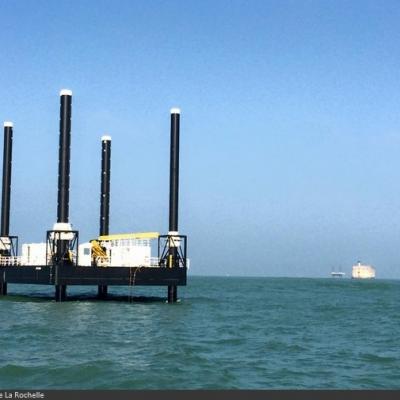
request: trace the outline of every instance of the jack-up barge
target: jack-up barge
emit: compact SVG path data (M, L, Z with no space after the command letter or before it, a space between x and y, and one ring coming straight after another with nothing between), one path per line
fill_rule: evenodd
M72 94L71 90L63 89L60 93L60 123L58 177L58 197L57 220L52 229L47 231L45 243L22 244L22 255L18 255L18 237L9 235L13 126L12 122L4 122L4 146L0 238L0 296L7 295L8 284L30 284L51 285L55 286L55 301L64 301L67 297L67 286L72 285L97 285L99 298L107 298L108 286L115 285L142 285L167 286L167 302L172 303L177 302L177 287L186 285L188 264L187 253L187 237L178 233L179 157L180 110L176 108L171 109L170 177L169 212L169 233L161 236L156 232L110 235L109 228L111 146L111 137L105 135L101 139L102 146L99 238L86 243L79 245L79 231L73 230L69 220L70 153L71 133L71 116ZM151 257L151 243L153 239L158 241L158 257Z

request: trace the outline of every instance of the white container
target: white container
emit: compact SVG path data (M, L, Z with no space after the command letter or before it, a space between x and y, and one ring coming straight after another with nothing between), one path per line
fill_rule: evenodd
M21 261L21 265L39 265L43 266L46 265L46 243L30 243L28 244L23 244L22 247Z

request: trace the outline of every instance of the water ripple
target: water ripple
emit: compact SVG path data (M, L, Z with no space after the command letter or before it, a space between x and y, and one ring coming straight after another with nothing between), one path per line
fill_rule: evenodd
M312 388L347 389L400 388L400 352L394 332L400 331L400 319L398 312L400 285L397 281L356 282L349 280L261 278L257 279L227 278L191 278L188 287L180 291L181 303L173 307L164 303L164 291L148 287L150 298L144 298L141 291L135 289L133 302L126 302L128 294L126 288L112 288L111 301L95 301L95 293L88 294L82 289L76 289L70 301L60 304L51 300L52 292L45 288L10 285L10 295L0 300L0 388L58 389L63 388L79 389L265 389L301 389Z

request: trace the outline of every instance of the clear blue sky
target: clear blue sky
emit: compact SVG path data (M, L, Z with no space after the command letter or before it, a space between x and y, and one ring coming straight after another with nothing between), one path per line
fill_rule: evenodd
M117 232L155 230L168 231L169 108L181 107L181 156L180 231L188 235L193 274L296 276L327 276L333 266L348 271L357 259L376 265L378 277L400 278L400 3L396 1L88 1L1 1L0 11L2 21L0 39L0 119L14 121L14 142L11 233L20 235L20 242L42 241L56 219L58 137L60 88L73 90L72 150L70 220L85 241L98 235L100 171L100 136L106 133L112 135L111 230Z

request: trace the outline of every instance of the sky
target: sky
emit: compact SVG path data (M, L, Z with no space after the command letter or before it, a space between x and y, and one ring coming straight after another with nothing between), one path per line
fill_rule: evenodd
M4 1L0 2L2 22L0 37L0 120L14 122L14 136L10 233L19 236L20 243L42 242L56 220L59 117L59 91L64 88L73 90L70 207L70 221L80 233L80 243L98 236L99 222L101 135L112 135L110 232L114 233L152 231L168 232L170 107L181 108L181 131L179 231L187 236L192 275L328 277L332 269L349 272L357 260L375 265L378 278L400 278L400 28L400 3L396 1L301 1L221 1L133 1L112 0L62 1Z

